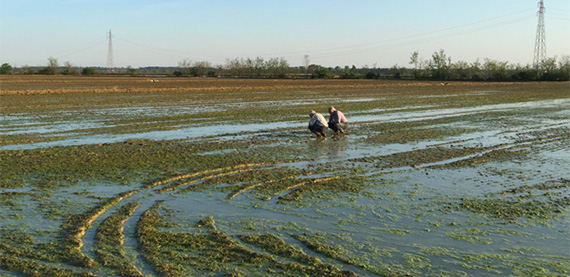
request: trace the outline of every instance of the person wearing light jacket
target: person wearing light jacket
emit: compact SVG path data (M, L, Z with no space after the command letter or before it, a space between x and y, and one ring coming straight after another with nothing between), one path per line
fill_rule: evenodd
M328 125L323 115L319 113L318 114L315 110L311 110L309 113L310 120L309 123L308 128L315 134L320 138L326 137L326 134L325 134L328 129Z

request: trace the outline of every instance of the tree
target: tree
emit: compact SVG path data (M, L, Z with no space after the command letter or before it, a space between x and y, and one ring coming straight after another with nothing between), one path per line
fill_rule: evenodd
M364 78L367 79L378 79L379 77L379 75L373 72L369 71L370 72L367 72Z
M511 75L511 79L520 80L531 80L534 72L534 70L531 65L526 64L528 65L515 64L517 65L512 65L513 69L512 68L513 72Z
M410 59L409 64L413 64L414 66L413 77L416 78L418 74L419 53L418 51L414 51L411 56Z
M303 61L304 65L305 69L304 67L305 75L309 74L308 73L308 69L310 64L310 59L309 55L304 55Z
M419 61L418 56L419 58L419 53L418 51L414 51L411 56L410 59L410 60L409 64L413 64L414 65L414 69L417 69L418 63Z
M39 72L40 74L53 75L57 74L58 72L58 63L57 59L56 59L52 57L48 58L48 66Z
M190 74L192 61L189 59L185 59L182 61L178 63L179 67L182 74L183 75L189 76Z
M93 67L87 67L83 69L81 73L83 75L89 76L93 75L97 75L98 73L98 71Z
M430 61L421 59L419 63L419 68L418 72L420 76L426 78L431 76L432 72L431 67L432 65Z
M479 80L483 78L483 76L481 67L481 63L478 58L476 61L471 64L470 69L468 74L472 80Z
M7 63L5 63L1 65L0 70L0 74L6 75L8 74L12 74L12 71L13 69L11 65Z
M560 75L562 80L570 80L570 56L563 56L559 62Z
M315 75L316 73L317 78L327 79L331 79L332 78L332 74L328 68L320 66L319 65L315 71Z
M256 72L255 71L255 64L254 60L253 60L248 57L247 59L243 61L243 65L245 69L246 75L250 76L254 76Z
M240 77L244 75L242 63L239 58L236 58L232 60L227 59L226 62L226 68L228 69L231 76Z
M254 67L254 71L257 76L262 76L267 70L267 66L263 58L259 57L258 56L255 60Z
M289 65L287 61L283 58L270 58L267 62L267 67L273 78L286 78L289 70Z
M557 62L557 58L556 56L551 58L547 58L541 63L543 69L548 72L551 71L555 71L557 68L556 64Z
M205 76L210 69L211 69L211 65L209 62L205 61L198 61L194 63L194 66L193 70L194 76Z
M137 70L133 68L129 65L128 67L127 65L127 73L132 76L136 76L137 74Z
M290 66L287 60L283 58L279 58L278 68L279 68L277 77L280 78L287 78L287 74L288 74L290 70Z
M407 75L408 74L408 70L404 67L400 67L396 64L388 70L388 74L392 76L396 79L401 79L403 75Z
M35 72L30 66L26 65L24 65L21 69L21 73L26 75L30 75L35 73Z
M468 71L469 65L467 62L463 61L459 61L450 65L450 78L455 79L469 79L469 76Z
M343 78L350 79L354 79L358 77L357 74L358 72L355 66L356 65L352 65L352 67L350 67L347 65L346 67L345 65L344 71Z
M396 79L400 79L401 78L401 74L400 72L397 64L396 64L390 68L388 72L388 74L392 76Z
M65 61L63 72L62 70L62 74L66 75L70 75L77 74L77 71L73 68L72 64L68 61L66 63Z
M449 77L449 70L450 58L448 59L443 49L440 49L439 52L434 52L432 55L432 61L433 59L432 68L432 77L438 79L445 79Z
M50 57L48 60L48 66L50 74L56 74L58 73L58 69L59 65L58 64L58 60L56 58Z
M508 62L502 62L493 60L486 58L484 63L483 66L483 70L485 79L489 79L502 80L506 79L507 75L507 68Z
M545 60L541 62L541 66L539 67L543 70L541 78L543 80L563 80L564 78L562 75L562 62L560 68L557 67L557 58L556 56L554 57L545 59Z

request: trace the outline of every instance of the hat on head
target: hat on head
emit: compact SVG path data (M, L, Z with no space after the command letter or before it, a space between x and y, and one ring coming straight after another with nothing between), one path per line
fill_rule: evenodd
M327 109L332 110L337 110L332 106L331 106Z

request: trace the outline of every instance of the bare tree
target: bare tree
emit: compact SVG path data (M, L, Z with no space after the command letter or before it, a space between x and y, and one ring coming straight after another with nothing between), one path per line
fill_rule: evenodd
M179 65L178 63L181 73L182 71L182 75L186 75L186 76L190 75L191 68L192 64L192 61L189 59L184 59L183 61L179 62Z
M202 76L206 75L209 70L211 69L211 66L210 62L204 61L198 61L194 63L194 75L197 76Z
M569 80L570 78L570 56L562 56L561 60L559 62L559 66L561 74L564 80Z
M78 74L77 73L77 71L73 68L72 64L68 61L67 60L64 64L64 68L62 73L68 75Z
M51 57L49 58L48 59L48 65L43 71L44 74L53 75L57 74L58 72L58 62L56 58Z
M232 60L228 59L226 59L226 66L232 76L237 77L243 76L243 69L242 62L237 58L236 58Z
M254 64L255 73L259 76L263 75L267 70L267 66L263 58L259 57L258 56L255 60L255 66Z
M309 74L308 73L308 69L310 64L310 59L309 55L305 54L304 57L303 61L305 69L305 75Z
M413 64L414 66L413 77L416 78L418 74L418 69L419 57L419 53L418 51L414 51L411 56L410 59L409 64Z

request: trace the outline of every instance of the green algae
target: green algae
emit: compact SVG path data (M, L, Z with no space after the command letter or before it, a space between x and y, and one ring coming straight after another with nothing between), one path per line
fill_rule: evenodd
M444 165L432 166L432 168L453 168L470 167L474 167L478 165L491 162L504 161L510 161L514 159L519 159L523 157L529 153L529 151L525 149L513 150L515 149L495 149L482 155L461 160L449 163Z
M365 178L359 177L350 177L337 176L330 178L318 179L307 182L295 188L286 194L279 197L277 203L280 204L291 202L301 202L306 198L317 197L321 199L333 198L341 193L357 193L366 187Z
M293 245L288 244L282 239L272 234L264 234L259 236L247 235L241 235L240 238L247 242L261 247L265 250L280 256L299 262L299 263L308 265L307 273L314 274L316 273L320 275L328 276L357 276L353 273L348 271L342 271L331 265L323 263L320 259L310 256L292 246Z
M44 142L62 140L67 139L67 136L43 136L38 133L26 133L28 134L8 135L0 135L0 146L8 145L21 144L28 144L40 142Z
M114 213L98 226L91 226L79 217L89 217L120 192L140 187L147 190L132 197L144 202L164 199L180 204L198 194L205 197L198 205L213 207L212 212L203 212L204 221L168 221L174 212L158 207L155 223L144 225L151 213L140 218L140 225L149 228L135 237L146 245L130 251L141 253L157 274L249 276L254 275L317 275L326 268L317 266L316 259L340 266L327 272L331 275L352 274L341 269L362 269L356 273L386 276L411 275L568 275L568 258L552 255L546 247L556 244L568 232L562 230L567 224L554 221L567 214L568 179L544 166L532 175L527 172L536 153L565 150L567 129L557 132L521 132L506 128L505 133L516 138L515 143L479 146L475 143L461 140L461 136L474 131L525 125L525 117L545 112L540 118L566 119L560 107L548 109L526 109L495 111L414 122L354 123L346 141L334 139L313 143L301 128L248 133L245 139L229 136L216 141L212 138L164 141L131 140L119 143L46 148L39 150L0 150L0 188L39 188L26 194L0 192L0 215L14 226L30 220L36 212L61 224L61 232L44 233L31 232L9 237L12 228L1 229L0 254L19 263L33 261L48 267L29 264L29 268L47 272L56 268L70 267L96 273L116 273L116 265L97 255L98 269L77 268L89 266L73 260L66 251L64 232L79 234L74 228L97 228L97 233L119 215ZM453 95L474 88L429 88L425 91L415 88L409 91L364 89L350 90L351 97L387 97L386 101L343 102L342 111L368 113L366 109L411 107L401 111L420 111L412 105L437 105L442 108L463 107L567 97L567 91L535 93L520 85L512 85L484 95ZM80 129L89 134L118 133L174 129L190 120L206 124L235 117L245 111L242 121L302 120L295 113L303 114L314 105L304 104L284 109L285 115L267 107L256 111L255 105L219 113L210 111L199 115L125 116L111 121L123 127ZM176 94L116 95L117 106L158 101L163 97L186 103L199 100L198 96L183 92ZM317 252L304 243L287 244L289 234L312 233L325 230L329 233L314 244L326 245ZM383 143L409 143L391 155L360 153L353 150ZM544 230L545 248L532 251L530 247L505 248L511 240L523 246ZM216 92L203 98L233 102L239 97L249 100L250 93ZM72 193L67 201L57 202L76 186L110 191L104 194ZM326 151L316 157L311 150L320 146L322 151L336 144L353 144L336 156ZM524 233L518 223L529 219L552 224L544 229L527 226ZM260 164L251 170L219 175L232 170L207 171L234 167L249 163ZM458 141L417 146L412 142L445 139L459 135ZM95 246L96 250L114 252L108 260L120 257L120 250L110 246ZM216 202L233 209L238 216L219 214ZM114 106L108 95L101 95L95 103ZM254 95L265 100L280 99L279 93ZM419 253L408 245L418 241L426 244ZM157 184L170 178L201 173L193 177ZM74 120L77 115L54 115L52 119ZM292 99L307 92L287 91L286 95ZM38 115L54 107L38 107ZM315 105L324 109L329 105L323 101ZM162 188L168 188L168 194L157 195ZM55 99L41 95L39 102ZM119 234L110 235L115 246ZM27 274L23 266L12 270ZM76 106L77 111L94 108ZM66 102L81 101L56 97ZM492 167L505 174L493 174ZM319 183L314 180L336 177ZM263 220L282 216L278 221ZM194 206L183 211L191 214ZM469 173L482 172L475 178ZM56 237L47 243L39 241ZM69 252L80 258L80 252ZM422 166L422 170L407 169Z
M126 220L128 220L140 203L136 202L131 202L121 207L112 215L103 221L97 230L95 237L95 247L97 248L96 253L101 261L101 264L117 270L118 274L122 276L144 276L126 255L123 247L122 247L124 238L123 231L123 225Z
M441 140L445 138L459 136L463 134L479 131L475 129L461 128L440 127L438 128L426 128L410 129L406 128L400 129L389 129L389 131L382 131L382 134L368 136L366 140L369 143L407 143L426 140Z
M273 234L265 234L256 236L252 235L241 235L239 236L243 241L262 247L263 249L275 254L286 257L293 260L306 264L313 265L318 265L322 263L319 259L310 256L292 246L293 245L288 244L282 239Z
M570 179L561 178L557 180L549 180L538 184L532 185L525 185L519 186L515 188L503 191L497 194L503 195L510 194L520 194L527 193L529 194L536 190L541 191L545 191L551 194L555 194L555 192L548 192L549 191L557 191L565 189L570 187Z
M316 235L301 234L293 235L293 237L298 240L312 250L339 261L343 262L347 264L356 264L356 262L348 257L348 253L340 247L336 246L332 246L324 243L326 241L325 237Z
M371 227L372 230L376 230L386 232L394 235L403 236L410 234L414 233L413 232L409 230L393 228L374 227Z
M269 274L302 275L322 274L322 276L355 276L351 273L331 266L321 264L318 260L305 255L273 236L254 237L250 236L241 236L242 239L258 245L263 245L267 248L271 243L279 245L278 249L268 248L272 251L290 258L305 261L306 265L295 263L286 263L280 262L269 256L249 250L236 242L230 237L217 230L215 220L211 217L200 220L196 226L204 230L194 233L179 233L163 232L158 230L163 224L163 216L158 213L159 205L155 205L144 213L137 225L137 232L141 245L141 249L146 260L153 265L157 273L167 275L224 273L232 275L239 274L246 274L252 270L256 272L264 271Z
M22 178L34 180L38 183L45 181L51 182L53 186L59 187L63 185L75 184L80 180L89 180L98 181L102 180L120 182L126 184L152 176L164 174L170 172L179 172L187 168L206 169L225 164L227 165L248 163L253 161L266 162L279 158L295 159L297 151L287 147L278 147L253 149L249 154L237 153L201 156L196 154L207 151L239 147L239 143L233 142L205 143L171 142L161 142L142 140L136 141L97 145L88 145L12 151L0 150L0 164L5 170L0 171L0 176L4 180L18 180ZM0 184L4 187L22 187L26 184L17 181L12 181ZM269 153L275 153L275 155L265 155Z
M522 218L536 219L542 221L548 221L556 219L557 216L561 216L570 206L570 199L568 198L554 199L546 201L535 200L507 199L472 199L462 198L460 204L454 207L448 206L452 209L460 211L469 211L475 213L482 214L511 223L515 223Z
M408 253L404 253L403 257L408 267L412 269L424 269L429 270L430 267L431 269L431 263L429 259L425 257L418 255Z
M133 190L124 192L115 197L103 202L96 206L86 213L73 215L66 221L61 226L63 241L62 243L66 253L68 253L68 262L71 264L88 268L93 268L98 266L97 262L91 258L83 254L81 250L83 243L82 239L85 233L86 229L91 228L93 221L106 211L111 207L117 204L125 198L127 198L134 194L140 192L137 190Z
M372 163L376 165L376 167L383 168L395 168L408 166L411 167L415 167L423 164L439 162L454 158L462 157L482 152L488 150L484 148L465 147L463 148L441 147L434 147L432 148L428 148L391 154L389 155L374 157L367 157L351 159L350 161L359 162ZM439 165L436 167L442 167L445 165Z
M0 238L0 268L9 271L20 272L26 275L33 276L97 276L88 272L62 267L60 264L66 260L67 253L61 250L60 246L54 243L38 243L35 238L39 234L27 234L25 231L17 229L3 229Z
M477 244L481 244L488 245L494 243L489 237L485 237L489 235L489 232L481 230L477 228L463 228L465 229L460 229L449 232L447 234L448 237L458 240L465 241Z
M57 266L53 266L45 265L39 262L32 260L18 258L13 256L0 253L0 268L10 271L21 272L24 274L31 276L97 276L91 273L87 273L59 267Z

